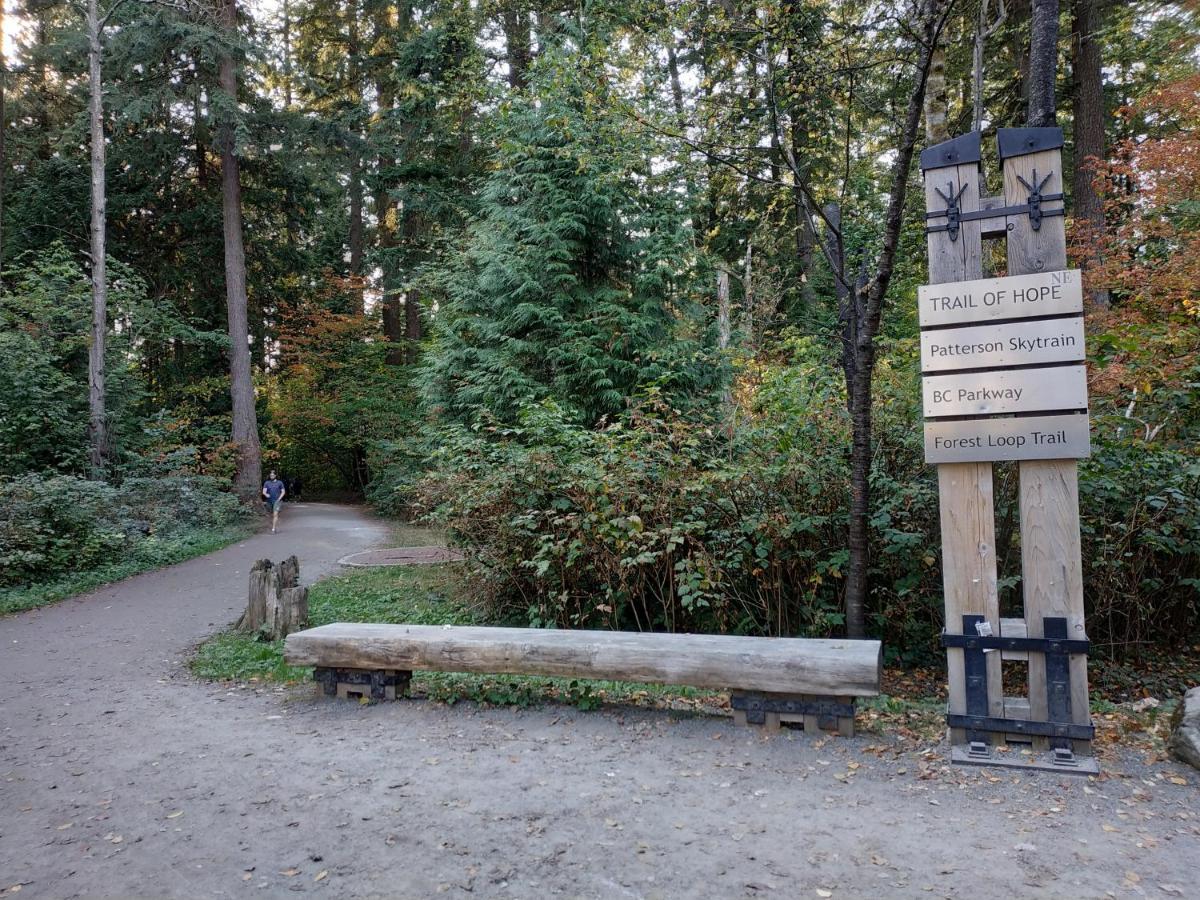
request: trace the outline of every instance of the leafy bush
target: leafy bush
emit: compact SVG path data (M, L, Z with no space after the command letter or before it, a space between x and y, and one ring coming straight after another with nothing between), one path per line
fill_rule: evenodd
M237 499L211 479L199 477L133 478L119 486L67 476L41 476L32 474L0 481L0 586L26 584L92 569L134 550L144 540L173 536L188 531L219 527L236 521L241 514Z
M754 407L732 434L725 426L676 413L654 394L621 421L598 432L578 427L552 403L525 408L518 427L480 431L449 430L439 454L440 470L424 482L423 504L475 555L474 593L491 618L539 625L770 634L829 634L841 627L848 427L836 379L816 363L771 368L761 373ZM938 613L936 558L929 552L928 523L936 521L936 496L910 440L879 455L875 563L879 612L905 608L904 622L882 615L876 623L901 645L914 643L905 633L909 619L921 623L920 636L927 639Z
M582 428L551 403L525 407L516 426L446 430L435 468L419 485L419 502L472 553L472 592L488 619L534 625L795 635L836 634L842 623L849 438L840 381L811 341L793 341L782 363L761 355L753 371L743 370L735 408L724 423L675 412L655 395L602 431ZM1168 643L1188 639L1200 622L1200 464L1193 444L1147 440L1099 419L1093 457L1082 464L1080 484L1085 591L1091 640L1121 650L1149 641ZM901 660L940 657L937 640L943 619L938 505L934 470L923 463L914 342L897 341L882 361L877 380L870 599L872 629ZM1015 472L997 474L997 522L1016 521ZM1020 531L1009 529L1014 571L1001 581L1007 595L1020 603Z
M1192 638L1200 621L1200 456L1163 444L1101 437L1094 448L1094 455L1081 465L1080 495L1084 577L1090 639L1102 645L1133 648L1152 643L1172 644Z

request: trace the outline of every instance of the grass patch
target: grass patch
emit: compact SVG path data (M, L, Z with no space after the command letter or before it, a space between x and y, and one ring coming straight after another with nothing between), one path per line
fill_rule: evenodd
M72 574L50 581L4 588L0 588L0 616L48 605L78 594L145 572L184 561L213 552L245 538L253 531L249 524L236 524L219 528L191 530L168 536L150 536L138 542L119 561L106 566Z
M455 589L454 566L429 565L364 569L321 581L312 586L309 593L310 625L317 626L337 621L430 624L472 624L473 620L466 610L450 599ZM312 669L287 667L282 661L283 641L264 642L251 635L227 631L202 644L191 664L192 670L200 677L212 680L243 680L296 681L309 677Z

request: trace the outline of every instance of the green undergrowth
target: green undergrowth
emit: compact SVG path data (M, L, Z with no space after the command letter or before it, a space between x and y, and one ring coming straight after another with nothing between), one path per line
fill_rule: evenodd
M435 624L471 624L473 620L467 610L453 600L456 568L453 564L362 569L316 583L309 592L310 624L316 626L337 622L358 622ZM254 636L230 630L218 635L201 645L191 665L197 676L213 680L246 680L297 681L310 676L311 669L289 667L282 662L283 641L263 642Z
M238 523L219 527L188 530L163 537L153 536L143 539L127 550L118 561L50 581L0 588L0 616L40 607L149 571L189 560L221 549L249 536L253 530L250 525Z

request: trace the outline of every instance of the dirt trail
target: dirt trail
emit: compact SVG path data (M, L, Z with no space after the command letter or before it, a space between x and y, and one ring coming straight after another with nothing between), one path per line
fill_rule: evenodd
M1168 764L1145 766L1134 758L1107 759L1108 780L947 769L940 760L892 748L889 735L813 741L796 732L768 738L720 719L623 708L583 714L565 706L526 710L444 707L413 701L367 707L324 700L309 686L288 690L219 687L195 682L183 667L190 647L240 613L250 562L298 553L306 581L329 571L343 554L385 542L386 528L350 508L307 504L285 510L285 530L40 611L0 620L0 895L19 883L22 897L269 897L308 892L340 897L839 897L1196 897L1200 854L1200 800L1194 772Z

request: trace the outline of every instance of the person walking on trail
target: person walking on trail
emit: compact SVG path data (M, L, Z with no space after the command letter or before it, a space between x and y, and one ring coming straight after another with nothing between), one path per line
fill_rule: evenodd
M287 492L285 486L282 481L278 480L276 472L272 470L269 474L269 478L264 484L262 490L265 505L272 518L272 533L276 533L280 507Z

